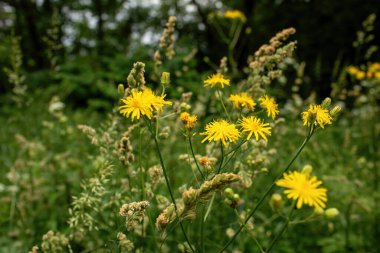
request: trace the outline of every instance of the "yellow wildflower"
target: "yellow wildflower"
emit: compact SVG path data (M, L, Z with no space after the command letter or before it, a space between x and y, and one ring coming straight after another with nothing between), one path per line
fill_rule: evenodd
M289 199L297 200L296 208L301 208L303 204L305 204L315 208L325 208L327 199L327 188L318 187L323 183L317 180L317 177L313 176L311 177L307 174L296 171L293 172L287 173L284 174L283 179L277 180L276 185L287 188L284 192Z
M354 75L359 72L359 69L358 68L353 66L350 66L346 68L347 73L351 74L349 75Z
M199 134L207 136L202 140L202 143L208 140L209 142L214 141L221 141L225 147L227 145L227 141L230 142L235 142L239 139L240 134L238 130L234 124L231 124L225 120L218 120L210 123L206 125L205 130L205 132Z
M250 97L247 93L243 92L235 95L233 94L230 95L229 100L233 105L236 108L243 108L245 107L252 111L253 111L256 104L251 96Z
M214 74L209 77L204 81L204 85L205 87L210 86L213 88L218 85L222 88L224 88L224 84L225 85L229 86L230 84L230 80L224 77L222 74L218 73L216 74Z
M243 22L247 21L246 20L246 17L241 11L237 10L228 10L224 13L224 17L228 19L239 19Z
M268 123L265 123L260 119L254 116L250 116L248 117L244 117L240 120L239 124L242 128L242 132L248 132L247 140L249 140L254 133L256 140L259 140L259 137L261 137L266 141L268 141L266 135L271 135L271 128Z
M133 122L135 118L140 119L141 115L146 115L150 120L152 116L152 109L150 101L144 96L143 97L143 92L135 90L133 90L131 95L126 98L121 100L121 101L125 104L119 107L120 113L127 117L131 116L132 120Z
M279 112L277 103L276 102L274 99L266 95L263 96L259 98L259 99L261 106L262 107L267 110L267 115L268 117L272 117L272 119L275 119Z
M304 125L311 126L312 124L317 125L319 125L322 129L327 124L332 124L332 119L327 109L321 107L323 106L320 105L310 105L308 110L302 113L302 116Z
M127 117L131 117L133 122L135 118L140 119L141 115L146 115L150 120L153 114L153 110L162 111L163 106L173 104L169 101L165 101L164 98L166 96L155 96L151 89L146 88L142 91L134 90L127 98L120 100L125 104L119 107L120 113Z
M358 71L355 75L356 79L358 80L362 80L366 77L366 73L363 71Z
M166 105L171 105L172 103L172 102L164 100L165 96L165 95L160 96L156 96L151 89L147 88L145 88L142 95L146 97L146 98L150 103L153 108L157 111L162 111L163 106Z

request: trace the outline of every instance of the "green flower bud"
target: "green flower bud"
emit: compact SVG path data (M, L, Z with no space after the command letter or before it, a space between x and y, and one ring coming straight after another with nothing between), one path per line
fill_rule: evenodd
M305 165L302 170L302 173L309 176L310 175L311 175L313 169L311 165Z
M270 205L274 210L278 210L282 208L283 204L283 200L281 195L276 193L272 195L270 201Z
M324 109L327 109L331 104L331 98L327 97L328 98L325 98L321 105Z
M330 208L326 210L324 214L326 218L331 219L332 219L338 216L339 214L339 210L336 208Z
M233 205L232 204L232 201L230 199L226 198L225 200L224 198L224 203L229 206Z
M118 94L120 95L124 95L125 89L124 85L120 83L118 86Z
M230 188L226 188L224 191L224 192L227 196L228 198L232 198L234 194L234 191Z
M314 213L318 216L320 216L324 214L324 209L320 207L316 207L314 210Z
M240 199L240 198L239 194L234 194L233 197L234 202L235 201L239 201Z
M163 72L161 76L161 84L165 85L163 86L168 86L170 83L170 73L168 72Z
M335 118L333 117L335 117L339 114L342 109L341 107L337 105L337 106L334 107L330 112L331 117Z

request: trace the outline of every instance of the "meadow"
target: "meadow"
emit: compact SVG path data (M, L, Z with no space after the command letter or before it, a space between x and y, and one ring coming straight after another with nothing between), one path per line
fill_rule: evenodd
M215 34L225 45L221 59L209 57L199 58L190 38L182 40L176 31L179 17L167 15L152 51L139 46L131 56L121 54L96 61L88 55L79 55L63 60L59 56L64 45L56 41L58 23L52 22L45 41L49 68L38 71L28 70L21 43L22 37L10 34L0 48L1 54L7 56L2 72L5 90L1 96L0 119L0 220L0 252L202 252L261 252L380 252L380 169L378 165L380 124L379 110L380 88L380 59L374 42L376 15L368 13L357 32L353 31L352 51L361 52L355 62L344 61L338 55L330 72L327 95L313 85L313 79L305 71L305 63L295 57L299 43L294 38L299 31L292 27L270 31L273 36L246 56L242 64L237 58L238 41L251 33L246 26L248 17L241 11L233 9L208 14L208 22L215 30ZM317 63L313 73L321 70Z

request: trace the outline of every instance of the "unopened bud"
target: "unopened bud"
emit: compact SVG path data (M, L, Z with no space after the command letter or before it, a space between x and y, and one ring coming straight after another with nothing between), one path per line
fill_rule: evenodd
M328 98L325 98L321 105L324 109L327 109L331 104L331 98L327 97Z
M125 90L124 85L120 83L118 86L118 94L120 95L124 95Z
M270 201L270 206L275 210L280 210L283 205L283 200L281 195L276 193L272 195Z
M236 194L233 195L233 200L235 201L239 201L240 199L240 198L239 194L234 193Z
M339 214L339 210L336 208L331 208L327 209L324 213L325 217L329 219L332 219L338 216Z
M310 176L312 172L313 169L311 165L305 165L302 170L302 173L308 176Z
M226 188L224 191L224 192L227 196L227 197L231 198L232 196L233 198L234 192L231 188Z
M335 118L333 117L335 117L339 114L342 109L341 107L337 105L337 106L334 107L330 112L331 117Z
M324 214L324 209L320 207L316 207L314 210L314 213L318 216L320 216Z
M170 73L168 72L163 72L161 76L161 84L165 86L168 86L170 83Z

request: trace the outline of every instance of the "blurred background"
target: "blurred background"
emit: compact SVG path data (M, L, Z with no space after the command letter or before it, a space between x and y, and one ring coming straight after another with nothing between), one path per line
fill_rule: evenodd
M295 58L300 62L305 62L304 73L306 83L302 87L301 95L308 96L312 90L322 97L330 94L332 82L336 81L336 68L350 64L360 64L367 60L359 47L353 48L353 43L357 37L356 31L362 29L362 22L372 13L380 13L380 2L373 0L362 1L358 0L330 1L326 0L251 1L169 0L165 1L153 0L130 1L124 0L1 0L0 5L0 70L10 65L10 59L11 35L20 38L20 47L22 55L23 70L28 79L29 90L40 89L49 90L52 83L47 74L53 65L59 67L59 73L54 83L63 89L61 93L67 102L76 106L93 106L101 108L109 104L103 102L112 97L110 90L125 79L133 62L139 60L149 64L158 45L162 30L169 15L175 15L177 19L176 34L176 57L172 62L172 69L177 71L177 75L185 75L183 84L191 89L192 82L200 80L192 75L174 67L187 56L191 68L200 72L208 71L211 63L218 65L228 47L218 35L213 16L228 9L239 9L247 18L236 46L234 57L239 67L246 66L248 56L257 50L260 45L268 41L276 32L292 26L298 31L294 37L298 42ZM0 90L3 95L13 89L4 72L0 71ZM380 19L376 19L372 34L380 34ZM371 40L372 45L379 45L380 35ZM379 58L379 50L370 57L374 59ZM54 63L52 63L52 52L54 52Z
M83 196L83 180L91 177L99 171L96 162L99 157L110 156L118 176L108 181L107 192L116 194L103 198L105 220L120 221L117 210L121 203L136 201L136 194L125 186L124 178L137 181L130 176L135 168L120 162L117 156L129 123L114 110L119 102L118 85L127 83L126 79L134 63L140 61L145 63L145 78L149 87L158 87L162 70L171 73L171 86L166 90L167 98L174 102L185 92L194 92L190 104L201 120L210 120L218 108L211 94L199 89L207 77L218 69L221 59L225 56L229 57L227 74L234 89L244 87L253 70L247 67L256 51L282 29L293 27L297 30L288 40L298 42L292 56L284 57L275 69L281 72L267 87L267 93L276 98L280 109L280 116L268 145L257 149L252 155L255 161L250 171L269 168L269 177L263 177L262 185L269 183L302 141L306 131L302 125L300 113L311 103L319 103L328 96L343 108L341 115L329 126L317 133L295 165L299 169L308 164L312 165L329 192L328 207L336 207L340 213L334 221L326 220L295 226L278 245L279 252L380 252L380 169L378 164L380 136L380 49L380 0L235 0L231 1L195 0L0 0L0 170L0 252L26 252L46 239L46 232L53 230L72 235L67 222L73 214L68 211L72 206L73 196ZM102 227L97 231L92 230L86 240L72 241L74 252L96 252L89 250L98 244L105 245L116 238L115 229L119 224L109 223L113 228ZM169 16L176 16L174 57L162 56L163 64L157 69L155 54L160 48L160 39ZM257 216L258 226L254 228L258 239L268 243L280 227L270 227L272 208L267 204ZM185 167L178 159L185 144L172 139L164 153L170 158L168 164ZM238 192L249 200L254 200L263 189L254 182L251 190ZM247 252L255 252L252 248L252 239L245 235L235 243ZM224 212L213 217L215 223L228 217L235 223L234 214L219 201ZM132 234L136 247L148 247L154 244L137 234ZM205 236L225 238L227 225L221 229L210 229ZM181 174L171 173L179 188L187 174L191 178L190 169L184 169ZM183 136L174 118L169 127L176 137ZM240 10L240 17L229 19L225 16L227 10ZM152 153L147 152L144 162L147 168L155 162ZM196 136L195 149L203 150L200 137ZM168 245L176 250L177 241L169 241ZM87 212L96 217L98 213L89 208ZM137 147L137 133L131 143ZM272 150L275 156L268 155L265 150ZM198 129L202 132L204 125L199 122ZM101 252L119 252L108 249L113 245ZM155 210L151 217L156 217L159 213ZM210 247L216 243L210 239ZM160 186L164 195L166 189Z

